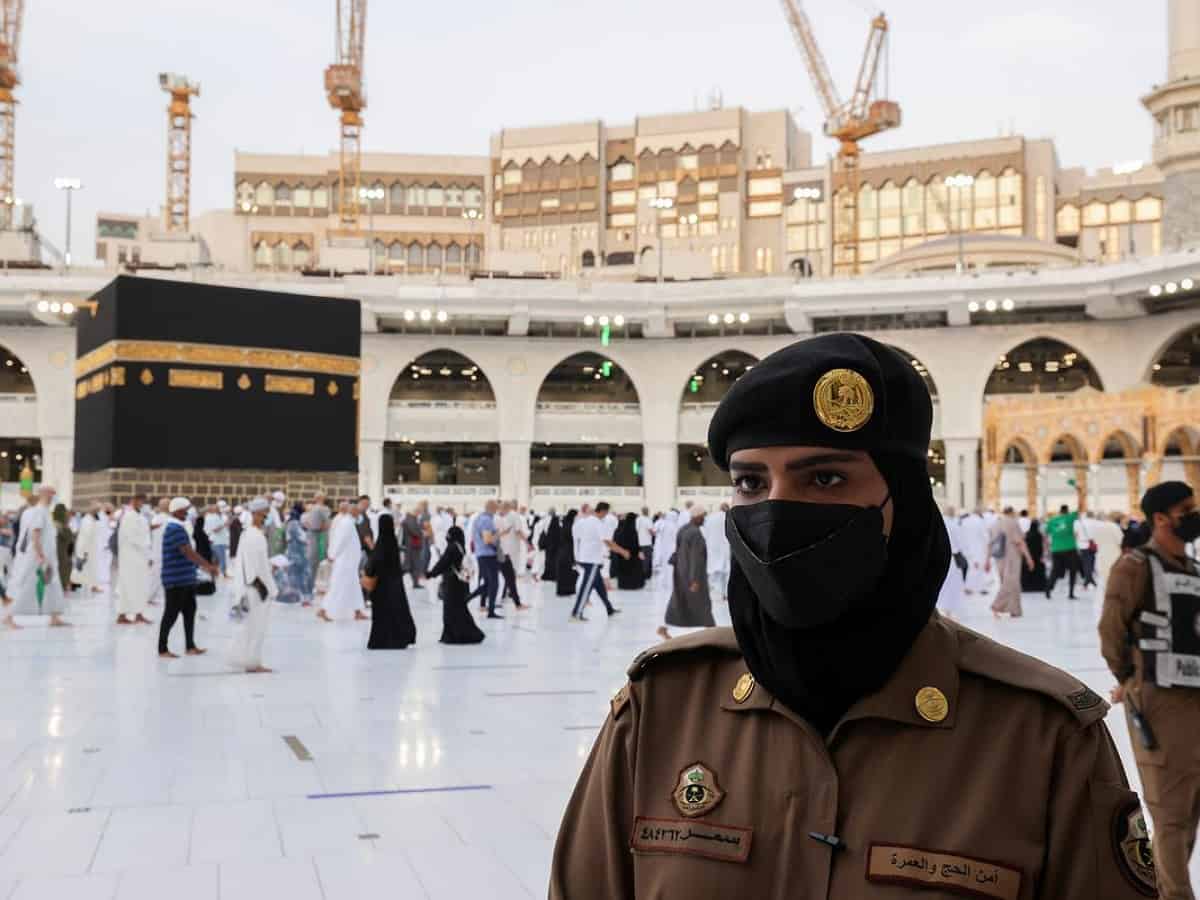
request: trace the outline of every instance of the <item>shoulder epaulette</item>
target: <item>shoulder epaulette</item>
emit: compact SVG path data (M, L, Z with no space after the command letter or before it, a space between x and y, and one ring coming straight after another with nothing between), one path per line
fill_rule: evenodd
M999 682L1048 696L1069 710L1083 727L1105 717L1109 706L1101 697L1073 676L1042 661L994 641L966 627L956 626L959 633L959 669Z
M636 657L626 672L632 682L642 677L647 668L663 657L673 657L688 653L712 652L741 655L732 628L728 627L704 628L698 632L666 641L645 650Z

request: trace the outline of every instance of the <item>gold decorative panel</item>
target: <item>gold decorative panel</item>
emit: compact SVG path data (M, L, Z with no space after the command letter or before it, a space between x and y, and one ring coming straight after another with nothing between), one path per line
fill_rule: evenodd
M346 356L262 348L248 348L223 345L146 341L114 340L78 359L75 365L76 376L80 377L115 361L150 363L177 363L312 372L331 375L357 376L360 371L360 359Z
M311 396L315 394L315 379L307 377L288 376L268 374L265 378L264 388L266 392Z
M186 369L170 369L168 373L168 385L173 388L180 388L214 390L222 390L224 382L223 373L218 371Z

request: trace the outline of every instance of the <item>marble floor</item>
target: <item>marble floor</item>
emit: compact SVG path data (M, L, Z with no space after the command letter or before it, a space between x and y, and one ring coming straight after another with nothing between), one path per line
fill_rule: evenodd
M489 639L475 648L440 646L440 607L422 592L413 594L419 645L402 652L366 652L367 623L319 624L310 610L276 605L265 654L276 675L237 675L223 664L232 636L222 597L203 599L198 638L210 655L163 662L155 654L156 627L115 627L106 595L74 601L70 629L48 629L33 619L23 631L0 633L0 900L161 900L253 900L272 895L295 900L339 900L379 893L394 899L544 898L551 850L562 808L631 657L655 640L663 604L649 591L616 595L624 614L609 620L598 607L587 624L567 623L570 601L528 584L533 610L483 624ZM1028 597L1023 620L995 622L979 596L970 603L967 624L1073 672L1105 696L1112 681L1098 653L1093 600L1075 602ZM1114 712L1109 724L1135 781L1125 722ZM718 602L718 621L728 623L728 608Z

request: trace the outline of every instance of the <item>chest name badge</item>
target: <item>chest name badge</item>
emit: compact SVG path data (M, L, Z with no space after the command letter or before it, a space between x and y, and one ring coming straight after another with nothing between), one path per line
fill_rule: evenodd
M743 863L747 861L750 853L753 832L750 828L678 819L664 819L637 816L634 823L634 830L630 845L634 853L672 853L690 855L729 862Z
M680 774L673 798L676 807L683 816L690 818L702 816L713 810L723 799L726 793L719 787L715 774L702 763L696 762L684 768Z
M1019 900L1022 872L1015 867L970 857L938 851L925 850L900 845L872 844L868 856L867 881L939 889L945 892L995 900Z

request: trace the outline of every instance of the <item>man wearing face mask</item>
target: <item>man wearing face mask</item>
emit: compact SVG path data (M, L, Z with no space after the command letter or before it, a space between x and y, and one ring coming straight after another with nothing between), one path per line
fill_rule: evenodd
M1149 543L1122 556L1110 569L1099 628L1103 655L1119 684L1112 694L1114 701L1124 703L1133 748L1155 830L1154 851L1158 865L1160 896L1168 900L1194 900L1187 869L1200 819L1200 747L1195 740L1200 718L1200 567L1187 555L1187 545L1200 538L1200 516L1192 488L1181 481L1162 482L1146 491L1141 504L1152 533Z
M713 461L731 474L736 499L726 524L732 558L728 598L733 628L715 628L658 645L634 660L567 808L552 863L550 900L629 898L832 898L838 900L962 895L1003 900L1109 900L1157 895L1144 821L1105 726L1103 700L1074 678L940 617L933 611L951 554L926 467L933 406L921 377L898 352L860 335L837 334L803 340L764 359L731 387L713 417L708 438Z

